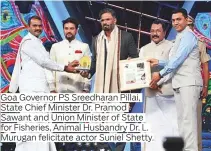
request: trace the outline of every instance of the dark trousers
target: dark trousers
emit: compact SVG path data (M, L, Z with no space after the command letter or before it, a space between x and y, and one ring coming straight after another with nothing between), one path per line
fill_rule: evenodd
M115 151L124 151L125 145L127 143L123 142L117 142L116 144L112 143L104 143L100 142L102 143L98 143L97 148L99 149L96 151L100 151L98 150L103 149L108 150L106 149L112 150L113 146L115 146L114 149L115 147ZM133 107L135 104L136 103L130 103L130 109L131 107L130 113L132 111ZM112 145L109 145L110 144Z
M58 142L60 143L56 143L55 142L57 151L63 150L64 151L72 151L77 150L77 143L71 143L67 142L69 143L66 142L65 144Z
M104 143L100 142L102 143L98 143L97 148L99 149L97 151L101 149L108 149L112 150L113 149L109 146L114 146L115 145L115 151L124 151L125 145L127 143L123 142L118 142L115 144L111 145L108 144L110 143ZM123 93L140 93L141 91L141 89L136 89L138 90L134 90L122 92ZM130 103L130 109L129 113L131 113L134 105L136 104L134 103ZM111 142L110 144L112 144Z
M72 151L77 150L77 143L65 143L64 147L64 151Z

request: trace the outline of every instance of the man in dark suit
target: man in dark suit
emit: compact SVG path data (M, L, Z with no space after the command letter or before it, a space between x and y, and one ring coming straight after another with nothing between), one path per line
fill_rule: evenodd
M112 9L106 8L101 10L99 14L100 20L101 20L102 30L92 41L92 57L91 68L89 72L81 72L81 76L91 78L96 73L95 81L94 90L95 93L116 93L120 92L119 85L119 60L124 60L130 58L138 58L138 53L132 34L125 31L121 31L116 25L117 20L116 17L116 13ZM116 143L116 148L115 150L119 151L123 151L126 143ZM98 148L100 149L105 148L103 149L108 149L109 147L107 143L98 143ZM141 90L133 90L132 93L139 93Z

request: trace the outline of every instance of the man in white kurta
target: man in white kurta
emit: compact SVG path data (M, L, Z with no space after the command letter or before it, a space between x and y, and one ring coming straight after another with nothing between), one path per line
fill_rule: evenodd
M65 38L63 41L53 44L52 49L51 47L50 55L51 59L57 62L57 63L66 64L75 60L80 60L83 56L87 56L91 57L91 53L89 47L89 45L78 40L75 37L77 33L78 27L78 21L73 18L67 18L67 19L63 21L63 23ZM84 78L78 74L70 73L54 72L53 75L54 76L55 90L60 93L78 93L89 92L90 90L90 80L86 78Z
M89 45L78 40L75 37L77 33L78 29L78 22L76 19L72 18L67 18L67 19L63 21L63 25L65 38L63 41L53 44L53 45L50 51L50 58L58 63L65 64L67 64L75 60L79 60L84 56L89 56L91 59L91 53L89 47ZM53 89L60 93L86 93L90 92L91 84L91 80L88 79L83 77L79 74L59 72L53 72L53 77L54 89L52 86L52 90ZM65 143L64 150L65 151L74 150L72 151L77 150L77 147L76 143L70 142L72 143ZM58 148L63 148L63 144L59 143L58 144ZM51 80L51 77L47 78Z
M42 41L38 38L42 31L42 23L40 17L34 16L29 19L29 33L22 39L17 56L15 65L11 80L10 86L8 91L14 93L19 89L20 93L46 93L50 92L49 81L52 77L48 79L47 76L53 73L49 70L58 71L75 72L75 68L72 66L78 65L77 61L71 63L67 66L63 64L59 64L52 60L50 58L48 53L43 46ZM53 142L17 142L15 151L57 151Z
M153 133L155 137L154 142L146 143L145 143L144 147L144 151L164 151L162 144L162 140L167 136L178 136L177 119L176 108L173 90L172 88L171 81L162 84L162 87L158 89L159 88L146 88L145 91L145 105L146 121L151 127L152 133ZM165 60L169 60L169 53L171 49L172 45L172 42L165 40L165 24L162 22L155 20L157 21L154 21L151 27L150 34L151 32L151 43L148 44L142 47L140 51L139 57L143 59L154 58ZM152 67L151 71L154 72L159 71L163 68L157 67Z

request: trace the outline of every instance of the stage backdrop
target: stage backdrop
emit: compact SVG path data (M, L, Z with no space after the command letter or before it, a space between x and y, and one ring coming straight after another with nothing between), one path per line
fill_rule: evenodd
M195 32L201 39L205 40L205 41L207 45L208 50L207 51L210 56L211 56L211 12L207 13L198 13L195 19ZM209 92L209 96L205 99L203 101L203 108L202 112L203 122L203 131L210 131L211 129L211 80L209 80L209 86L208 88ZM211 71L211 61L209 63L209 71ZM211 72L210 73L210 79L211 77Z
M40 16L42 20L43 24L43 31L40 37L43 42L44 45L51 41L56 40L50 37L54 37L54 33L51 27L44 14L43 10L40 5L39 2L35 2L32 6L30 13L25 14L21 14L17 6L15 6L15 2L13 1L1 1L1 54L1 58L0 56L1 66L0 68L1 72L1 77L0 82L1 84L0 93L3 93L8 91L10 79L12 74L19 45L22 39L27 33L27 23L29 18L34 15Z

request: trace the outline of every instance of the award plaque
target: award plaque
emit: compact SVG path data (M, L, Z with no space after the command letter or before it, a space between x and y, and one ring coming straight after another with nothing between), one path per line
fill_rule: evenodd
M91 64L91 60L90 56L84 56L80 58L79 61L79 66L76 68L79 70L90 70Z
M138 58L134 58L136 59L125 60L121 60L119 64L120 68L119 72L120 76L120 87L121 91L131 90L148 87L151 81L151 74L150 63L145 60L142 60Z

